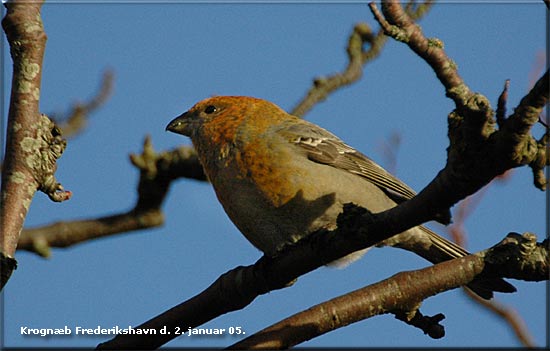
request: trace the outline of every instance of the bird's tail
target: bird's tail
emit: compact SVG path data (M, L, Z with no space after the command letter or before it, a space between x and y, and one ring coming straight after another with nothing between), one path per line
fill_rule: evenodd
M420 230L410 230L404 233L397 235L382 243L385 245L390 245L412 251L431 262L435 264L441 262L469 255L470 253L458 245L440 236L426 227L420 226L415 228ZM506 293L511 293L517 291L514 286L502 279L498 278L477 278L466 286L483 299L492 299L494 291Z

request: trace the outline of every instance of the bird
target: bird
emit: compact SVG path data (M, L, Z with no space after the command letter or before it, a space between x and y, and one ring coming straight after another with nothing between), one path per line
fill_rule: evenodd
M353 203L375 213L387 210L415 196L414 190L366 156L320 126L290 114L267 100L245 96L213 96L200 101L168 124L165 130L190 137L203 169L227 215L243 235L257 248L270 257L277 256L284 248L321 229L335 230L337 217L343 210L344 204ZM411 251L435 264L444 261L468 255L466 250L423 226L417 226L394 236L379 244L393 246ZM486 278L473 280L468 287L484 299L493 298L493 291L516 292L514 286L499 278ZM359 258L367 250L361 250L336 261L335 265L345 265Z

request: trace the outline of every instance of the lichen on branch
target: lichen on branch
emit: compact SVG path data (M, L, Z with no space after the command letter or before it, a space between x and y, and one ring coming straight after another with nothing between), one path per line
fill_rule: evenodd
M39 112L39 105L42 64L47 36L44 31L40 14L42 2L10 1L5 4L7 12L1 23L8 39L13 63L13 74L6 137L5 159L2 169L2 176L0 218L0 254L8 259L13 258L26 215L36 190L44 190L53 201L62 201L70 198L70 192L65 192L54 176L56 161L63 151L66 145L50 120ZM2 274L1 289L9 278L10 274ZM5 265L1 268L13 270L16 264Z

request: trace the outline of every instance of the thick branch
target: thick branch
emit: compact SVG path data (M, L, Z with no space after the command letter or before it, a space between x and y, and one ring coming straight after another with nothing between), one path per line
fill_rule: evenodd
M526 96L522 98L519 104L515 109L513 114L506 119L500 130L502 133L495 142L499 148L502 148L502 155L511 159L509 167L516 167L522 165L529 165L533 172L535 186L542 190L546 189L547 181L544 176L544 169L550 165L550 156L548 153L548 145L549 129L546 125L546 134L537 141L531 135L531 127L540 120L539 117L543 109L548 103L550 92L549 80L550 82L549 70L538 80Z
M485 180L490 180L512 165L510 161L505 161L498 167L494 167L494 159L499 159L503 156L489 143L475 145L485 147L488 154L481 158L477 155L455 159L449 156L449 163L430 185L416 197L389 210L372 216L365 210L351 205L345 206L344 214L340 216L337 230L330 232L323 232L312 235L299 245L292 247L274 259L264 257L253 266L241 267L227 273L221 277L205 291L188 301L145 323L137 328L158 328L163 326L184 328L195 327L221 314L239 309L247 305L258 295L287 285L298 277L318 267L357 250L371 246L396 234L432 219L466 195L464 190L455 186L453 182L444 182L446 169L455 167L459 179L469 179L468 190L473 193L483 186ZM137 335L122 335L100 346L100 348L129 348L134 347L155 348L172 339L175 335L161 335L144 339ZM543 264L544 270L539 266L531 267L531 275L523 278L536 280L547 278L547 266ZM477 104L483 105L484 99L479 96L473 96L473 101L468 101L470 111L476 111ZM459 144L461 140L452 136L451 143ZM481 182L479 176L481 170L485 172ZM547 263L547 246L545 246L546 259L541 262ZM486 116L485 110L481 107L481 115ZM451 123L451 128L455 128L456 124ZM519 278L510 271L510 275ZM461 166L463 163L472 166ZM435 206L428 204L443 204Z
M361 241L366 242L371 237L386 236L378 232L365 231L368 226L362 226L363 230L361 234L349 227L341 228L331 232L319 232L303 240L276 258L263 257L252 266L238 267L222 275L207 289L187 301L140 325L137 329L160 329L166 326L168 330L185 329L198 326L222 314L241 309L252 302L256 297L267 292L289 286L298 277L341 256L346 247L351 247ZM527 245L532 248L519 256L509 256L510 248L504 253L505 260L499 262L495 257L500 257L498 252L472 255L439 264L417 272L400 273L393 277L377 284L365 296L358 299L346 297L344 301L359 304L351 307L345 303L341 304L343 309L334 321L331 317L316 319L328 329L328 324L343 326L355 321L352 314L347 318L347 310L357 310L355 317L364 318L383 313L409 311L414 310L419 302L432 295L467 284L480 275L484 277L512 277L532 281L548 278L548 241L541 244ZM178 335L158 335L119 335L109 341L99 345L97 349L155 349L174 338ZM312 327L305 321L297 334L290 330L288 334L293 341L291 345L286 344L280 347L295 345L294 341L302 335L303 341L308 340L315 330L319 330L319 326ZM387 305L379 305L364 299L372 299L376 302L386 301ZM261 347L276 348L274 344L262 344ZM344 217L350 215L355 209L350 207ZM529 267L538 267L536 276ZM507 267L501 275L501 264Z
M533 169L538 187L544 189L546 180L539 174L548 162L546 151L547 144L543 142L538 142L530 135L530 129L538 120L538 116L548 99L548 71L521 102L511 117L504 121L501 129L497 131L493 130L493 121L487 99L476 93L468 102L468 113L461 116L458 112L454 112L449 115L449 136L451 144L448 149L448 156L447 165L427 187L414 199L410 201L421 203L424 197L431 199L432 203L437 203L442 209L450 207L462 199L474 193L493 179L508 170L517 167L528 165Z
M15 2L6 3L7 13L2 23L10 44L13 63L13 71L12 89L6 135L6 147L5 158L2 175L2 206L0 210L1 252L9 256L14 255L20 232L32 198L39 185L33 174L33 167L26 164L24 160L37 150L28 146L39 143L37 135L42 124L38 106L39 100L41 76L41 69L46 39L40 16L41 2L22 4Z
M512 308L495 300L487 300L480 297L468 289L463 289L465 295L470 299L499 318L505 323L507 323L514 332L518 341L525 347L530 347L532 348L536 346L531 335L520 314ZM487 186L480 191L464 200L458 205L454 212L454 221L452 225L447 228L448 232L453 239L453 241L466 249L467 235L465 228L465 223L469 215L473 213L475 209L488 189ZM505 110L506 91L508 87L507 83L499 100L499 109ZM512 176L513 172L507 172L495 180L501 183L505 183ZM505 115L504 110L501 115ZM495 184L494 180L491 185Z
M316 233L273 259L264 257L253 266L238 268L225 274L202 293L138 327L139 328L180 327L184 328L195 327L221 314L239 309L253 301L255 297L268 291L284 287L301 275L357 250L371 246L396 234L435 218L457 202L478 190L496 176L510 168L520 166L509 154L502 154L491 139L500 136L494 130L493 113L486 98L470 92L441 48L438 40L429 41L423 37L419 28L411 28L408 44L418 51L423 48L429 53L427 59L446 87L447 93L457 104L457 110L451 114L449 131L451 142L448 164L424 191L414 198L382 213L372 215L363 209L348 205L339 219L337 231ZM175 335L165 335L143 338L138 335L121 335L106 343L100 344L99 348L155 348L172 339ZM483 264L483 260L476 256L468 256L470 260ZM541 270L532 269L530 279L537 275ZM529 101L542 101L547 92L540 92L541 99ZM528 164L531 157L525 157L521 164ZM513 149L518 140L509 141ZM472 280L475 274L464 281ZM462 283L455 282L453 286L458 286ZM526 116L525 120L530 123L530 118ZM397 23L407 23L397 19Z
M406 13L398 2L383 2L384 17L378 10L374 2L370 4L371 10L386 33L395 39L405 43L430 65L445 88L447 96L455 101L456 109L449 116L449 144L447 165L427 187L413 199L404 204L404 207L414 207L420 204L436 204L440 209L428 209L428 212L442 213L462 199L472 194L488 183L495 177L514 167L529 165L533 168L537 186L544 188L545 181L542 172L543 165L548 163L546 152L547 143L535 140L530 133L531 127L536 123L544 105L548 102L548 72L541 77L530 92L524 97L510 118L505 119L501 116L500 131L495 129L494 113L487 98L480 94L473 94L459 75L453 62L445 53L441 41L437 39L427 39L420 29ZM424 218L428 220L437 218L433 216Z
M7 36L13 63L13 75L6 136L5 160L2 170L2 177L0 217L0 249L3 273L0 289L4 286L15 264L4 264L8 260L13 259L26 214L36 190L45 191L53 201L63 201L70 197L70 192L64 192L60 184L55 179L56 160L61 154L65 146L56 129L46 116L39 114L39 104L42 64L46 40L46 35L43 28L40 12L42 1L31 2L11 1L6 3L7 13L1 23Z
M286 349L331 331L380 314L393 313L399 319L407 323L420 328L434 338L441 337L444 331L438 323L442 320L442 314L432 318L420 315L418 309L423 300L429 297L467 284L478 276L504 277L528 280L548 280L549 275L548 257L549 251L548 242L536 243L536 237L528 233L522 235L511 233L503 241L492 248L480 253L448 261L420 270L399 273L385 280L322 303L283 320L229 347L231 349ZM530 267L537 267L536 275Z

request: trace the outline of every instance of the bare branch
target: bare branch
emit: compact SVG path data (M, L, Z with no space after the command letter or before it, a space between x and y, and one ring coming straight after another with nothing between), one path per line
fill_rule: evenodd
M292 109L290 113L296 116L302 117L316 104L324 100L333 92L341 88L351 84L359 80L363 73L363 65L373 60L379 56L387 39L381 29L375 35L367 23L358 23L354 28L348 40L347 52L348 58L348 63L346 69L341 73L334 74L327 77L318 77L314 79L312 88L307 93L305 97ZM417 5L415 1L409 1L406 10L413 19L419 19L427 13L434 2L430 0ZM368 51L363 47L368 44Z
M456 65L445 53L441 41L437 39L427 39L422 32L397 2L383 2L383 16L373 2L369 6L386 33L396 39L405 43L430 65L445 88L447 96L455 101L456 109L449 116L449 137L451 144L448 150L447 165L427 187L413 199L405 203L403 207L418 206L424 196L431 198L432 203L442 207L434 213L443 213L460 200L475 192L495 177L512 168L527 165L533 168L536 184L540 188L544 188L545 181L541 166L548 163L544 142L537 142L530 134L531 127L538 121L538 117L548 99L548 72L542 76L534 87L522 100L512 116L505 120L499 131L495 130L494 113L487 98L480 94L473 94L457 73ZM425 220L437 219L432 217ZM454 191L448 192L452 187Z
M494 314L508 324L514 332L519 342L526 347L535 347L533 339L519 314L511 308L494 300L487 300L480 298L469 289L463 289L464 293L471 299L485 309ZM454 223L448 227L448 231L455 242L461 246L466 248L467 234L464 227L464 224L468 216L473 213L477 205L488 189L488 187L484 187L480 191L464 200L459 204L454 216ZM508 171L491 182L492 185L497 181L504 181L511 177L512 172Z
M429 297L448 290L456 288L471 281L477 276L491 275L501 271L501 264L507 266L506 270L513 271L513 276L532 279L531 269L523 270L524 266L545 266L538 278L548 279L548 257L549 249L547 242L539 244L535 241L526 252L521 247L528 243L533 243L530 233L523 236L512 233L500 243L487 251L448 261L416 271L401 272L387 279L322 303L283 320L229 347L231 349L286 349L331 331L380 314L393 313L396 318L421 329L432 337L442 337L444 333L443 327L438 324L445 317L440 314L433 317L422 316L418 310L421 302ZM516 255L509 255L512 250ZM514 243L510 247L510 240Z
M465 197L477 191L495 177L507 170L530 162L530 157L521 158L521 162L513 155L495 146L495 141L504 143L500 147L515 148L522 140L513 140L494 130L493 112L487 99L481 95L472 93L457 74L455 65L446 55L439 40L424 38L420 30L406 15L396 3L387 4L387 12L393 12L391 24L374 11L383 27L408 44L430 64L446 88L447 95L455 101L457 108L449 117L449 134L451 142L448 164L427 188L414 198L387 211L373 215L363 209L347 205L338 222L338 230L312 235L275 258L262 258L255 266L238 268L223 275L204 292L142 325L137 328L153 328L161 326L195 327L223 313L239 309L248 304L259 294L286 286L299 276L333 260L386 239L395 234L434 218ZM525 237L525 242L512 238L525 252L514 252L506 245L510 251L497 254L497 250L478 255L471 255L446 264L454 268L459 265L457 280L445 282L456 288L474 279L477 274L483 272L483 276L506 276L535 281L548 278L548 243L534 244L530 238ZM124 348L134 346L148 348L157 347L174 337L165 335L146 339L135 336L119 336L109 342L101 344L100 348ZM527 126L505 122L505 128L518 127L514 132L522 132L532 126L531 113L540 111L548 93L539 86L528 93L539 99L524 99L533 110L521 110L522 119ZM435 288L427 296L439 292L445 279L454 279L450 272L446 272L438 282L423 284L419 289ZM528 262L519 267L513 265L517 262L515 253ZM300 333L290 332L289 336L295 341L296 335L306 335L306 330L300 329ZM496 262L504 256L505 262ZM401 295L393 291L392 296ZM253 282L244 283L250 278Z
M503 135L496 141L502 143L498 146L505 146L504 152L507 152L511 156L513 165L523 165L527 164L532 169L534 180L534 185L544 191L547 187L547 180L544 175L544 169L550 165L550 157L548 150L549 129L546 125L546 134L542 136L539 140L535 140L531 135L530 130L533 125L540 121L540 115L543 109L548 103L550 93L549 80L550 80L549 71L546 71L544 75L538 80L526 96L521 100L519 105L515 108L514 113L507 119L503 129ZM511 142L513 140L517 141L515 143Z
M426 61L430 65L445 88L447 96L454 100L458 108L466 105L467 100L472 94L459 75L458 75L456 63L449 58L444 51L442 41L436 38L429 39L424 36L419 26L415 24L413 19L408 15L398 2L393 2L387 1L382 3L384 15L381 14L374 2L369 3L369 6L376 19L386 34L398 41L406 43L412 50Z
M2 259L2 279L0 283L0 290L4 286L16 265L13 258L27 212L36 190L45 191L53 201L62 201L70 198L71 193L64 191L62 187L55 179L56 161L65 148L65 144L51 121L39 112L39 105L42 65L46 40L40 13L42 1L31 2L17 1L6 2L7 13L1 23L8 39L13 63L13 75L6 136L5 160L2 169L0 220L0 252Z
M446 317L440 313L434 316L426 316L421 313L419 309L417 309L413 311L403 311L391 312L396 315L395 318L420 329L427 335L434 339L438 339L444 337L445 333L444 327L438 323Z
M151 209L147 211L138 211L132 210L125 213L94 219L55 223L44 227L23 230L18 248L18 250L25 250L36 253L43 257L50 257L52 247L65 248L73 245L91 240L132 231L151 228L164 224L164 214L159 210L155 209Z
M159 329L166 326L170 329L178 327L186 329L200 325L222 314L244 308L258 296L267 292L289 286L300 276L360 248L371 246L382 238L390 236L388 230L401 230L396 227L377 221L380 217L367 215L367 210L348 204L339 218L338 228L333 231L322 230L303 239L274 258L264 256L252 266L238 267L221 276L203 292L141 325L135 328ZM471 282L479 275L483 277L510 277L532 281L548 279L548 241L541 244L533 243L533 238L529 235L524 242L513 236L504 242L504 248L491 250L486 253L471 255L426 268L423 274L414 272L412 278L401 272L395 277L400 283L386 283L368 296L382 296L381 301L396 301L397 305L385 306L372 312L362 311L357 313L374 315L396 310L408 310L427 297ZM177 336L174 335L162 335L120 335L109 341L99 345L98 349L157 348ZM301 329L299 335L306 338L306 331ZM522 248L513 251L514 243ZM365 304L370 308L377 304ZM351 323L342 321L341 326ZM419 282L418 286L411 282ZM297 337L294 333L293 340Z
M81 103L75 103L67 116L61 116L53 115L52 118L57 122L58 126L62 131L64 136L69 138L77 135L85 128L90 115L106 103L112 94L114 77L114 73L110 70L106 70L103 74L102 80L99 88L95 95L89 101Z
M335 74L328 77L319 77L314 79L313 86L308 92L306 96L291 110L291 114L301 117L305 115L315 104L326 99L330 93L342 87L353 83L361 78L362 74L362 66L367 62L374 59L379 55L386 40L386 38L381 31L373 35L369 26L365 23L360 23L355 26L351 35L348 41L347 53L349 62L344 72ZM370 47L369 51L364 51L363 46L368 43Z
M530 333L520 315L515 311L513 309L494 300L489 301L478 297L478 296L468 289L464 289L465 294L474 301L501 318L510 326L520 343L529 348L535 348L536 346Z
M140 178L138 188L138 199L133 209L127 212L98 218L56 223L43 227L23 230L19 244L18 249L34 252L43 257L49 257L51 253L50 248L55 247L63 248L87 241L117 234L160 226L165 222L161 207L172 181L181 177L202 180L206 179L194 150L189 147L181 147L167 152L155 153L150 138L146 137L144 143L142 154L129 156L132 162L140 171Z
M496 116L496 120L498 125L501 126L504 124L504 120L506 116L506 106L508 98L508 91L510 84L510 80L506 80L505 83L503 90L498 100L497 107Z

